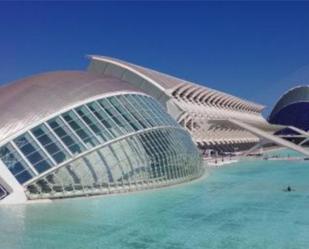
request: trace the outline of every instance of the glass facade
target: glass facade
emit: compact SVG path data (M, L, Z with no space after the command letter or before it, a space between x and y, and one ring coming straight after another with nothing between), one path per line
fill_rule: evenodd
M191 139L190 135L177 124L153 98L140 94L123 94L104 98L84 104L59 115L31 129L15 138L0 148L0 158L15 177L27 190L28 198L56 198L70 196L127 191L142 188L147 188L158 185L164 185L197 177L202 174L201 158Z

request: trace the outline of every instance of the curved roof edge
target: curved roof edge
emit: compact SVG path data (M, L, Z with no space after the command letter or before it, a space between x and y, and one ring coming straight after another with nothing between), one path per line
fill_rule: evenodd
M117 65L130 71L144 78L150 82L162 91L165 91L165 88L151 78L139 71L142 70L148 70L146 69L141 67L133 64L122 61L117 59L106 57L95 55L88 55L87 57L93 60L98 60L111 63Z
M0 141L5 140L15 134L55 114L76 104L99 96L119 93L132 92L140 93L141 91L126 82L116 78L106 76L99 77L84 71L59 71L43 73L15 81L0 88Z
M208 92L214 92L220 94L225 97L230 97L236 102L243 105L248 106L248 108L252 107L260 112L266 107L251 101L245 100L241 98L216 90L188 81L166 74L147 68L136 65L128 62L113 58L105 56L97 55L87 55L88 58L93 61L99 61L104 63L108 63L119 67L125 69L149 82L154 86L165 94L170 95L174 91L180 87L184 85L191 85L195 87L201 88Z

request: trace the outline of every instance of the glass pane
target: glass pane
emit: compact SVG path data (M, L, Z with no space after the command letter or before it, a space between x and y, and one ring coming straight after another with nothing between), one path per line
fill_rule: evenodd
M99 120L95 118L92 113L91 114L85 106L75 109L78 114L90 128L95 134L103 139L103 141L108 141L111 137L105 127L100 123L98 123Z
M20 173L15 176L19 183L21 183L21 184L29 180L33 177L29 172L30 171L25 170L24 171Z
M109 115L100 107L100 105L94 102L89 104L88 105L88 106L94 115L100 120L103 125L109 132L113 137L117 137L123 134L122 132L116 124L111 119Z
M18 154L10 144L8 144L0 148L0 157L3 162L7 167L20 183L23 183L32 178L34 174L28 167L27 165Z
M56 118L47 122L56 134L68 148L73 154L78 154L82 152L85 149L82 144L78 143L77 139L74 136L61 120L58 118Z
M33 166L39 173L43 172L50 168L53 165L44 153L32 138L27 134L20 136L14 140L17 146L23 154Z
M136 95L135 98L137 102L141 105L146 113L147 116L153 121L155 125L161 125L165 123L165 118L159 118L157 111L157 110L150 105L147 99L148 97L143 96L139 95Z
M88 129L79 119L79 118L74 112L70 111L62 115L64 119L67 123L74 131L81 140L87 145L91 147L92 147L98 144L98 142L97 140Z
M114 97L109 98L109 100L116 110L122 115L123 119L125 119L126 123L130 124L131 127L136 131L143 128L138 122L131 114L129 110L124 106L122 104L119 99L119 96L116 97L118 98Z
M107 99L103 99L98 102L103 110L111 117L114 122L115 125L119 127L119 128L122 132L122 134L132 131L132 130L133 129L126 125L126 123L123 119L123 118L109 102Z
M42 125L32 129L32 133L54 160L58 163L60 163L64 161L69 158L68 154L62 146L57 140L49 131L45 126L46 125Z
M134 118L140 124L142 128L146 128L151 127L150 123L145 120L145 118L140 114L138 109L136 109L132 103L129 100L127 96L128 95L123 95L118 97L121 102L127 109Z
M152 127L156 126L158 124L153 120L152 115L153 115L150 111L146 109L145 105L136 97L139 95L127 95L127 97L130 102L134 107L135 109L139 110L140 113L143 119L145 119L148 124Z

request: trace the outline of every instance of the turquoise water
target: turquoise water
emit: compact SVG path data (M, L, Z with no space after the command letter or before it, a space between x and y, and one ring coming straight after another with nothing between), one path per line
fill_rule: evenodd
M280 149L278 150L274 150L269 152L265 152L264 155L270 156L287 157L304 157L304 155L298 152L290 150L284 149Z
M153 191L149 191L132 194L85 199L75 199L60 201L50 204L38 204L0 208L0 249L78 249L124 248L179 249L196 248L254 249L309 249L309 162L266 161L241 162L236 166L228 166L210 171L210 176L201 180L175 187ZM289 184L297 191L288 193L281 190Z

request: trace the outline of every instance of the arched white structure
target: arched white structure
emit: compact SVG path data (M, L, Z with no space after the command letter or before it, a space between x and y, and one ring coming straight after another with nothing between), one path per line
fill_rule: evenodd
M99 77L91 73L75 71L66 71L41 74L15 82L0 89L0 125L0 204L24 202L35 199L51 199L78 196L116 193L164 186L186 181L200 176L203 172L200 155L187 131L180 126L162 107L155 99L128 83L116 77L103 75Z
M230 148L235 147L241 147L245 149L260 141L257 136L239 127L235 129L235 126L228 127L228 125L221 126L219 130L209 123L213 120L233 118L259 126L268 126L261 114L264 106L206 87L146 68L116 59L94 55L89 57L91 60L88 71L97 75L111 75L120 79L124 80L157 99L177 121L188 129L197 145L213 144L220 145L231 144ZM139 79L134 81L130 79ZM137 85L136 82L142 82Z

